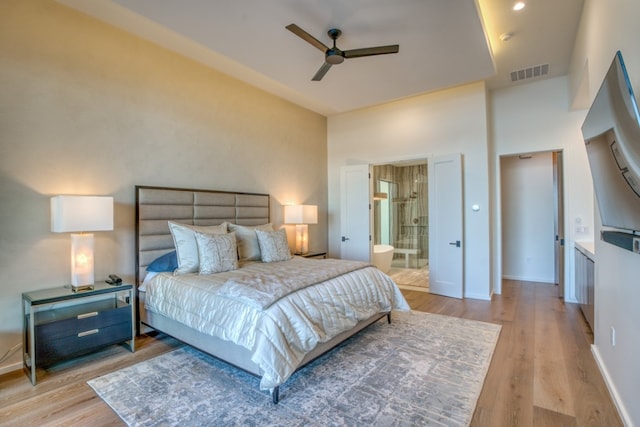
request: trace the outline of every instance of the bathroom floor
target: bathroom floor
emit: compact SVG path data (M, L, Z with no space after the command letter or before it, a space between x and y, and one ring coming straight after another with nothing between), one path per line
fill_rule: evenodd
M429 271L425 261L420 263L420 264L425 266L421 268L404 268L404 260L393 260L390 272L389 270L389 275L399 287L402 289L426 292L429 292Z

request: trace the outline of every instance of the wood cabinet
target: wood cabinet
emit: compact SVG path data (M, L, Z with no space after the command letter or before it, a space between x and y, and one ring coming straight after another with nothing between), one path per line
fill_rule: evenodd
M580 306L584 316L590 326L592 331L594 330L594 309L595 305L594 290L594 284L595 256L592 244L576 242L575 247L575 271L576 297Z

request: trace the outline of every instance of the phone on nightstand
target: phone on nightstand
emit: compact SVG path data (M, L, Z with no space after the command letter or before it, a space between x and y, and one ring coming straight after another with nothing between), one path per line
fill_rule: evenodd
M118 276L114 274L110 274L109 277L109 279L105 280L105 282L111 285L116 286L122 284L122 279Z

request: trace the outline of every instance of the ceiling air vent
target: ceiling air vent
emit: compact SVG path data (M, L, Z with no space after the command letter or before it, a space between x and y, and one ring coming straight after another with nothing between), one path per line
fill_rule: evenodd
M534 78L536 78L547 75L549 72L549 64L543 64L527 68L513 71L510 73L511 81L514 82Z

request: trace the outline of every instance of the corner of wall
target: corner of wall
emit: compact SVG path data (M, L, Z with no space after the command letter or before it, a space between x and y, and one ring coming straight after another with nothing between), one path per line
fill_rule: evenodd
M570 73L568 77L569 83L569 88L570 110L571 111L581 110L589 108L590 104L589 81L589 73L588 60L585 60L583 67L574 73Z
M591 345L591 350L597 365L604 379L606 385L612 397L614 403L625 426L632 426L634 425L628 412L619 394L614 382L609 373L596 345Z

